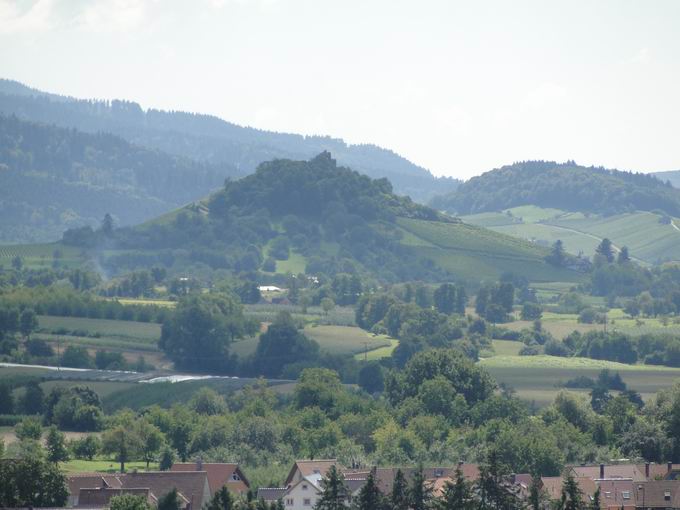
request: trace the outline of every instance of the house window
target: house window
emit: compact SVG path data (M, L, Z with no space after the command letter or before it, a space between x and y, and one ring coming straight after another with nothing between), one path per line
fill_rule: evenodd
M671 497L671 491L669 490L665 490L664 493L664 498L666 501L670 501Z
M318 469L313 469L313 473L316 474L320 474L320 470Z
M609 499L610 497L611 499L611 493L610 491L606 491L605 494L605 498Z
M437 479L438 478L443 476L443 470L441 469L435 469L434 471L434 475Z
M303 505L306 506L311 506L311 499L309 498L305 498L303 501Z
M293 506L294 502L293 498L287 498L286 501L286 506Z
M622 491L622 498L625 500L630 499L630 491Z
M308 490L308 486L305 484L302 485L302 490Z
M241 480L239 476L238 475L234 473L233 475L232 473L231 480L234 481L239 481Z

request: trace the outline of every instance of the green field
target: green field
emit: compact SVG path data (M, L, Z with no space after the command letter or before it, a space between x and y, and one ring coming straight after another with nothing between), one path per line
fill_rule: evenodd
M36 269L43 268L51 268L55 260L54 255L59 255L58 262L61 267L76 267L82 264L84 259L80 249L63 245L60 243L47 243L43 244L9 245L0 245L0 268L7 268L11 267L12 261L16 256L20 256L25 267Z
M402 230L407 233L402 239L402 244L409 246L420 255L434 260L437 264L463 279L469 278L472 274L476 278L497 279L503 272L511 272L528 277L531 281L555 281L576 282L582 280L582 275L575 272L553 267L544 261L547 250L530 242L465 223L448 223L399 218L398 223Z
M78 330L107 337L139 340L148 343L155 343L160 337L160 324L154 323L100 319L96 319L73 317L45 316L38 316L40 330L57 330L63 328L72 331Z
M550 403L561 389L555 385L578 376L596 377L600 370L607 368L614 372L619 372L628 387L638 391L646 401L660 390L671 386L680 380L680 369L674 368L644 365L629 365L613 362L580 358L562 358L550 356L496 356L479 361L498 382L507 384L515 389L520 398L530 401L534 401L537 406L541 407Z
M361 355L363 360L363 354L365 350L369 351L369 355L377 356L370 352L380 348L393 349L393 340L383 335L373 335L355 326L342 326L320 325L318 326L308 326L304 328L304 334L319 343L321 351L329 354L350 355ZM257 348L258 336L234 342L231 346L231 351L242 359L253 354Z
M142 305L163 307L172 308L176 306L177 302L168 300L156 299L129 298L128 298L115 298L114 300L124 305Z
M580 213L570 213L558 210L533 206L520 206L501 212L489 212L461 217L464 221L541 245L548 246L559 239L563 241L566 251L575 254L581 252L591 257L602 238L607 237L618 247L627 246L632 256L640 262L652 264L668 260L680 260L680 232L671 225L659 223L660 216L649 212L636 212L605 217L594 215L586 216Z
M377 360L391 356L393 352L399 344L399 340L394 339L390 339L390 345L371 350L366 353L358 353L354 355L354 358L361 361L365 360L368 361L373 361Z

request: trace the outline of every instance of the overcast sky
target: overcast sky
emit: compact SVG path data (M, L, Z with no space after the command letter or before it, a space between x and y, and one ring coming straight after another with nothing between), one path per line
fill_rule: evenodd
M236 123L270 130L338 136L352 143L368 142L389 148L437 174L466 178L504 164L526 159L575 160L579 163L642 171L680 169L680 1L568 0L441 1L353 0L0 0L0 75L49 91L80 97L132 99L147 107L210 113Z

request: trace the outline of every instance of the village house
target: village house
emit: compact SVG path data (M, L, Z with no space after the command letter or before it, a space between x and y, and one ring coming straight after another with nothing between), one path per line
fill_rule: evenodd
M199 460L193 463L176 463L172 465L171 472L204 471L207 473L209 487L211 496L213 495L224 486L233 494L240 496L245 496L250 488L251 485L237 463L205 463Z
M125 494L141 495L149 502L155 505L159 499L163 497L176 488L177 490L182 510L200 510L209 500L211 495L206 471L163 471L161 472L135 472L124 474L109 475L81 473L67 476L67 484L69 495L67 506L77 508L109 508L111 498Z

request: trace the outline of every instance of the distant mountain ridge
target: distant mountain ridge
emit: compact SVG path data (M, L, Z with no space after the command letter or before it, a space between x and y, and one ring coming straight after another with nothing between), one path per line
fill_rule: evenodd
M319 136L306 136L265 131L236 125L214 116L171 111L144 110L136 103L128 101L92 101L59 96L32 89L14 81L0 79L0 113L13 114L24 119L92 132L110 132L134 144L163 151L168 153L214 164L226 164L236 169L239 175L252 173L259 163L277 158L305 160L323 151L330 151L340 163L373 178L388 177L397 193L410 196L415 200L424 202L436 194L453 190L460 182L454 179L434 177L429 171L388 150L369 144L349 145L342 140Z
M671 183L671 185L677 188L680 188L680 170L674 170L676 171L671 171L655 172L651 174L665 182L667 181Z
M0 114L0 242L28 242L57 240L67 228L98 224L106 213L111 213L119 225L136 224L185 204L220 187L226 176L237 174L234 168L198 162L133 145L118 137L107 133L94 134L29 122Z
M560 163L544 161L527 161L491 170L460 185L454 192L434 198L431 202L432 207L458 214L470 214L503 210L518 206L533 205L570 211L608 215L636 211L660 211L672 216L680 217L680 191L652 175L591 167L580 166L573 162Z

